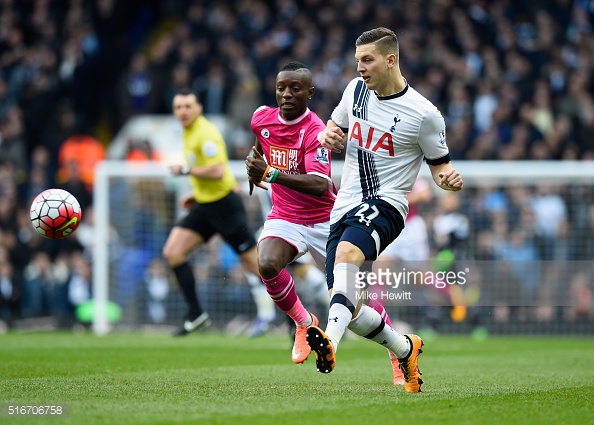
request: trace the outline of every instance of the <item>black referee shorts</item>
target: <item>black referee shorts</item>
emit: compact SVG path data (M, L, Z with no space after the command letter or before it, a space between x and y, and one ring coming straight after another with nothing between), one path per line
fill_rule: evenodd
M187 215L178 221L175 225L181 227L191 230L201 235L206 242L215 234L220 234L225 241L239 254L247 251L256 245L256 241L252 232L247 223L247 215L241 196L232 191L226 196L220 200L209 203L197 203L192 207Z

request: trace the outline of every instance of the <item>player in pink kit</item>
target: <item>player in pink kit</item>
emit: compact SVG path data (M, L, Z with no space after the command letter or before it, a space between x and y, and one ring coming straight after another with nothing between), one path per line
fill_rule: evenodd
M284 267L309 251L318 266L324 271L327 236L329 232L329 217L337 192L330 175L330 152L318 143L316 135L326 127L317 115L308 109L308 102L314 94L311 73L304 64L292 61L281 68L276 78L276 92L277 108L262 106L253 113L251 125L257 140L252 155L245 160L250 183L250 195L254 185L267 189L260 182L271 183L272 197L272 207L258 240L258 265L264 283L269 294L279 308L294 320L297 326L291 361L297 364L303 363L308 357L311 350L305 338L307 328L311 325L318 325L318 319L304 308L296 292L293 278Z
M277 305L296 322L296 333L292 356L293 363L303 363L310 354L311 349L306 340L307 328L312 325L318 326L318 319L304 308L295 290L293 278L284 267L309 251L320 270L325 270L326 244L329 232L330 213L336 197L336 189L331 179L331 153L317 142L317 135L326 125L306 106L314 94L311 73L301 62L290 62L281 68L276 79L276 97L279 108L261 107L255 111L252 120L252 129L257 139L252 155L245 160L250 183L250 195L254 185L268 189L259 182L272 183L272 207L259 238L258 249L259 270L268 292ZM380 314L386 314L381 304L377 309Z
M398 238L388 245L378 258L383 260L398 259L407 262L416 262L420 263L429 261L430 255L429 238L425 221L418 213L418 205L429 202L433 199L433 192L427 180L422 177L418 177L411 190L407 195L407 199L409 207L409 211L405 221L405 226Z

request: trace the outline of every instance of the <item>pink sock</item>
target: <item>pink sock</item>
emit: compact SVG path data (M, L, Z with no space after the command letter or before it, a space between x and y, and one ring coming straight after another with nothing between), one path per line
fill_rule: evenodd
M268 293L278 307L293 319L297 325L304 325L310 316L308 312L302 304L296 292L292 276L283 268L276 277L269 279L262 278Z
M383 305L378 302L374 300L370 300L368 304L371 308L375 309L380 315L386 324L392 327L392 325L389 317Z

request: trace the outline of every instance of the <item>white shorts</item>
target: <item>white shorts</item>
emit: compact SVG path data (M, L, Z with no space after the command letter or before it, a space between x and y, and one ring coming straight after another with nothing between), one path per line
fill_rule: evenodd
M430 252L427 229L424 219L420 215L416 215L406 220L404 229L398 237L381 253L381 257L394 258L398 258L404 261L425 261L429 260Z
M266 221L258 239L258 243L264 239L269 238L278 238L283 240L293 246L298 252L293 261L309 252L316 264L321 270L325 271L326 247L330 226L329 222L327 222L311 225L294 224L284 220L276 219L271 219Z

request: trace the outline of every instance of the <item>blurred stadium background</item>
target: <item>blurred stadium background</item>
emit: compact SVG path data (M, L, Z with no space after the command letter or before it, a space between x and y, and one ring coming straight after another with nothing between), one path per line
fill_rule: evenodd
M252 145L249 123L253 110L263 104L274 105L274 80L278 67L288 60L299 60L311 67L317 92L310 106L325 120L355 72L354 41L362 31L382 25L394 29L401 43L401 69L410 84L436 104L446 118L448 146L457 168L471 170L458 204L446 211L439 195L418 209L427 222L432 257L447 248L460 259L493 264L491 279L483 285L483 294L492 293L459 318L448 306L410 309L390 308L390 314L415 327L450 333L470 332L479 328L494 333L594 333L593 259L594 255L594 85L594 3L586 0L497 1L469 0L386 1L346 0L206 1L142 0L0 0L0 317L3 329L72 328L77 322L75 308L93 297L97 250L108 250L105 286L110 300L122 307L121 329L164 328L178 324L185 312L181 296L160 256L161 247L177 214L176 199L187 187L182 179L168 178L164 164L180 160L180 129L170 115L171 98L177 87L190 86L199 91L207 116L221 128L241 181L241 162ZM225 244L215 240L193 257L202 303L215 319L215 327L235 331L255 319L255 307L237 260ZM39 191L56 185L75 194L83 208L83 222L73 237L63 241L48 241L35 234L27 216L30 202ZM96 165L106 159L120 162L101 177L107 191L97 193ZM256 229L263 219L259 199L245 197L252 223ZM98 227L93 212L100 210L105 222ZM450 219L445 229L438 225L446 214Z

